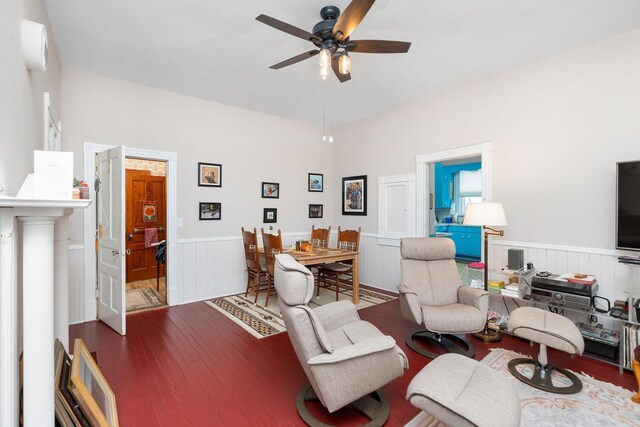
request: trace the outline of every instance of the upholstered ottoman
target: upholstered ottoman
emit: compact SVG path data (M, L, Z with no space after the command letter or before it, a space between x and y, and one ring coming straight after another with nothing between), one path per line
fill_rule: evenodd
M517 378L527 384L545 391L562 394L572 394L580 392L582 385L581 381L572 372L547 363L547 346L572 354L581 355L584 350L584 340L577 326L570 320L563 316L533 307L522 307L515 310L510 314L507 325L509 331L517 336L540 344L540 350L537 362L530 358L519 358L511 360L508 365L509 371ZM570 385L553 385L552 376L554 370L569 379ZM521 365L531 365L532 377L525 376L516 368Z
M408 387L407 398L413 405L436 418L446 425L455 426L505 427L520 426L520 402L517 392L510 383L509 379L487 366L473 359L454 353L440 355L422 369L414 378Z

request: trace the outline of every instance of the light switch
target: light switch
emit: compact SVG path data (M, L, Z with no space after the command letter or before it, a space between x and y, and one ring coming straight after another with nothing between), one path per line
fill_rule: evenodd
M177 218L176 224L177 222L177 227L180 228L184 226L183 218Z

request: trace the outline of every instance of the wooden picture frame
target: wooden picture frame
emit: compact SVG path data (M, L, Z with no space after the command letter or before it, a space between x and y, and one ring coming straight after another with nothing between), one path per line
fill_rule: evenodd
M71 392L92 426L105 427L115 427L119 426L115 395L91 355L84 343L81 339L76 339L74 343L74 357L71 364L70 379L69 383Z
M354 215L367 216L367 176L365 175L358 176L346 177L342 178L342 215Z
M279 183L266 182L262 182L262 186L261 197L264 198L279 198Z
M323 218L323 205L321 204L309 204L309 218Z
M218 164L199 162L198 165L198 186L213 187L222 187L222 165Z
M199 220L221 220L221 202L199 202Z
M308 176L308 191L311 192L323 192L323 174L313 173L309 173Z
M276 223L277 221L277 208L264 208L263 213L263 223Z

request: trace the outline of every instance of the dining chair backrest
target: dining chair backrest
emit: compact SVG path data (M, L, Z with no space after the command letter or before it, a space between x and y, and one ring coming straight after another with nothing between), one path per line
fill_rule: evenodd
M359 251L359 244L361 229L359 226L357 230L342 230L339 225L338 232L337 249L345 249L355 251Z
M321 228L317 229L316 230L314 225L312 225L311 237L311 241L313 246L320 247L327 247L330 237L331 226L325 229Z
M248 269L260 272L261 270L259 259L258 247L257 232L255 227L253 232L249 231L245 231L244 227L242 227L242 233L243 243L246 263Z
M282 253L283 246L282 243L281 231L282 230L278 229L278 235L266 233L262 227L261 229L265 258L268 273L273 276L275 267L275 255Z

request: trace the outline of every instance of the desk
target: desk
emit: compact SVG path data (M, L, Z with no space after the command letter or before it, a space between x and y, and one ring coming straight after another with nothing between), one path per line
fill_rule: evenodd
M308 266L341 261L353 261L353 304L359 304L359 277L358 252L356 251L345 250L326 248L313 248L312 252L293 251L285 250L284 253L290 254L296 261L303 265ZM261 254L264 250L260 249Z

